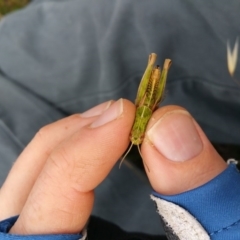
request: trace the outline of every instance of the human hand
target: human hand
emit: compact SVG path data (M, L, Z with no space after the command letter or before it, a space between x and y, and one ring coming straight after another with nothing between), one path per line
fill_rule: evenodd
M240 197L239 183L240 177L238 170L232 165L225 171L227 165L211 144L197 123L185 109L177 106L168 106L159 109L154 113L148 125L144 141L141 148L144 161L150 170L146 172L152 186L155 191L151 197L155 202L157 206L157 210L161 216L164 223L167 236L171 239L232 239L239 239L239 216L240 208L238 204Z
M10 233L23 235L40 234L79 233L84 227L88 220L92 209L94 198L93 190L106 176L127 147L129 143L129 134L134 119L135 109L134 105L128 101L122 99L116 102L110 102L101 104L94 108L80 115L78 114L60 120L44 127L40 130L19 157L13 166L0 192L0 220L16 215L20 215L14 226L11 228Z
M100 115L106 107L107 103L102 104L81 116L74 115L49 125L41 129L17 160L0 192L0 220L16 215L21 214L16 223L11 229L11 233L28 234L77 233L83 229L90 215L94 198L93 193L94 188L104 179L126 148L129 142L129 134L133 122L135 109L133 104L125 100L116 101L99 119L96 115ZM142 145L142 155L150 171L146 171L153 188L156 192L168 195L180 193L197 187L209 181L225 169L227 165L216 152L198 125L184 109L176 106L168 106L157 110L149 122L145 139ZM159 120L161 129L151 128ZM106 116L111 114L110 122L106 123ZM170 146L174 139L177 140L175 146ZM95 121L102 123L102 126L97 126ZM191 129L191 138L186 134ZM182 125L186 121L186 130ZM194 131L198 135L193 137ZM89 127L94 122L93 127Z

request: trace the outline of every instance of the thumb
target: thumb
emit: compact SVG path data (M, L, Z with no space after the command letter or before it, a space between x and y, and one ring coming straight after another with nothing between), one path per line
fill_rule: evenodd
M151 184L154 190L159 193L166 195L172 195L181 193L198 187L209 181L226 169L227 165L211 144L202 130L189 113L183 108L176 106L168 106L159 109L154 113L148 125L145 140L142 146L142 153L144 160L150 171L146 171Z

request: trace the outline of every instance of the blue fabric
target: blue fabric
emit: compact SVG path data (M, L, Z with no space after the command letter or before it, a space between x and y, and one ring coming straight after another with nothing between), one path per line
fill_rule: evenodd
M235 165L231 164L227 169L211 181L200 187L181 194L170 196L162 195L154 192L153 195L181 206L194 216L206 230L212 239L217 240L231 240L240 239L240 175L238 170Z
M82 238L82 235L80 234L64 234L46 235L18 235L8 234L9 231L16 221L18 217L19 216L16 216L9 218L0 222L0 240L6 240L4 239L13 240L25 240L23 239L39 240L78 240Z

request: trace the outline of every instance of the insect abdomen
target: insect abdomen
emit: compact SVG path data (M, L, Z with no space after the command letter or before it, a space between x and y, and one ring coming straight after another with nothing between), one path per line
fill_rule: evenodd
M137 108L136 111L136 115L135 120L131 133L130 138L131 142L135 145L138 145L142 143L147 124L152 114L152 110L148 107L143 105L143 106Z

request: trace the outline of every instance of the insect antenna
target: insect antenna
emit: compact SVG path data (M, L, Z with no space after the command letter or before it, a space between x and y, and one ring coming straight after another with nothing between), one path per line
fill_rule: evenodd
M132 149L133 143L132 143L125 154L121 160L121 161L119 165L119 169L120 169L123 162L130 151Z
M139 145L137 145L139 153L142 159L144 164L146 167L148 171L149 173L150 171L150 169L149 168L143 159L143 157L141 153L141 151Z
M137 145L138 150L141 157L143 159L139 145Z

